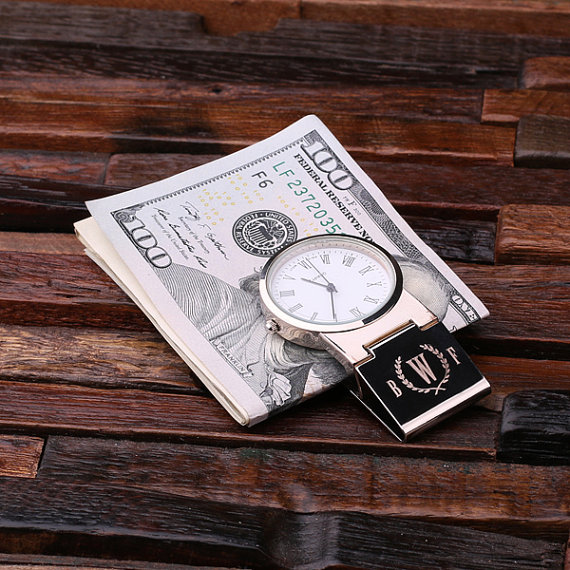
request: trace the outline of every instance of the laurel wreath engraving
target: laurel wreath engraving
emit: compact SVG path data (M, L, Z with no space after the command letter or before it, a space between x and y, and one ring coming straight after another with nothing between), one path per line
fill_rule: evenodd
M438 358L444 370L444 377L437 386L426 388L421 388L416 386L405 377L402 368L402 357L398 356L395 362L395 368L396 374L400 381L408 388L419 393L428 393L434 391L436 396L441 391L445 391L445 388L442 388L443 384L448 382L450 375L450 367L447 360L441 351L428 344L422 344L421 348L430 352Z

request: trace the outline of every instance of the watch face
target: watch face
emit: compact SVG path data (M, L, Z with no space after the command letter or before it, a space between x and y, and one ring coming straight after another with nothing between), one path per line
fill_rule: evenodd
M289 322L301 321L296 325L309 330L335 330L355 328L376 319L393 305L401 293L402 282L401 271L394 259L383 249L360 238L342 235L324 235L303 239L285 248L269 261L263 272L260 287L262 298L272 313Z

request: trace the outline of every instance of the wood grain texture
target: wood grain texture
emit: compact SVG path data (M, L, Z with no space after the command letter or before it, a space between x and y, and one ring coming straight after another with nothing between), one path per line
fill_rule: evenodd
M112 7L120 9L142 9L162 12L167 11L177 12L202 28L209 34L224 35L234 35L240 32L263 31L272 30L281 18L300 18L300 0L244 0L237 2L230 0L187 0L174 2L170 0L100 0L88 2L84 0L58 0L55 4L64 4L105 7Z
M80 256L45 255L21 252L5 252L0 254L0 280L2 292L0 303L0 311L2 322L19 322L27 313L31 320L28 324L48 324L90 326L140 328L151 331L151 325L134 304L109 277L84 255Z
M237 116L247 116L251 109L269 107L280 113L331 113L356 114L414 120L432 120L476 124L480 121L482 95L480 90L474 89L385 86L348 85L340 91L325 85L298 85L294 87L282 82L263 83L205 82L178 79L166 82L156 79L131 79L118 77L110 81L108 77L71 77L37 73L24 76L10 74L0 82L0 97L22 101L67 102L113 105L148 106L158 107L154 113L166 113L169 108L182 108L191 115L201 114L214 124L237 120ZM355 109L355 98L359 103Z
M570 263L570 208L561 206L515 205L507 205L502 208L500 212L496 243L496 258L498 263L531 263L564 265Z
M67 181L73 182L99 184L103 183L109 156L92 153L60 153L45 151L15 151L0 149L0 174L7 175Z
M462 342L473 351L488 354L508 356L527 354L534 358L566 359L570 342L570 326L559 315L566 315L570 309L570 297L568 293L570 270L568 266L520 265L487 267L451 264L455 271L485 303L491 313L489 317L459 332ZM529 313L534 317L529 319Z
M235 108L231 124L227 120L229 107L224 117L206 116L193 106L166 107L149 105L129 106L106 104L62 102L22 101L14 99L0 99L0 112L5 118L0 126L0 139L4 147L11 148L42 149L48 147L57 151L120 152L173 152L228 153L268 137L306 114L304 110L281 112L273 108L258 107L255 113L239 114ZM512 164L515 132L513 128L445 122L410 122L359 114L328 113L320 112L320 117L342 142L346 148L358 158L413 159L420 161Z
M6 554L0 553L0 567L4 570L44 570L48 568L83 570L91 570L97 568L104 568L108 570L201 570L194 565L140 561L131 560L127 561L123 560L107 560L99 558L89 558L77 556L55 556L36 554Z
M527 2L523 5L510 1L491 3L474 0L458 2L443 1L426 3L414 1L399 2L387 1L354 1L349 4L342 0L247 0L237 4L228 0L189 0L174 3L167 0L121 0L97 0L96 5L164 10L173 10L193 12L202 16L204 28L210 33L228 35L250 31L271 30L280 18L301 18L309 20L323 20L385 25L417 26L468 29L504 32L512 34L534 33L542 35L565 36L570 18L567 6L545 1ZM86 4L85 0L66 1L73 4Z
M515 152L515 165L519 166L541 168L539 167L554 168L570 168L570 119L560 117L532 115L521 118L517 128Z
M564 90L565 91L570 90L570 58L566 57L539 57L527 60L524 64L521 74L520 82L522 87L528 89Z
M119 331L111 329L97 330L68 327L0 327L0 337L2 341L2 352L0 358L0 379L74 384L95 387L147 389L173 392L205 394L205 390L189 369L156 331Z
M502 461L506 461L529 464L570 465L570 391L556 391L534 390L512 394L506 399L502 418L498 451L499 456Z
M492 73L494 68L508 73L509 69L518 71L523 62L531 57L560 56L568 55L569 39L566 34L556 37L549 37L537 31L520 36L508 33L494 33L488 30L448 29L428 26L376 25L352 23L348 20L343 22L307 21L296 19L283 19L272 31L241 34L232 38L214 37L204 33L199 16L188 12L139 10L120 7L89 6L50 4L47 10L45 4L29 2L14 3L4 0L1 4L0 39L24 42L32 38L39 42L57 42L95 44L101 48L107 46L171 49L179 51L197 51L214 53L231 52L243 54L257 52L268 55L309 56L316 60L333 62L338 59L348 60L363 57L372 60L399 63L414 63L418 66L472 66L471 75L475 71ZM241 76L251 83L257 75ZM363 43L360 39L365 32L368 40ZM314 48L318 45L320 48L316 54Z
M26 436L12 436L0 434L0 477L9 477L32 478L36 476L40 459L44 446L44 441L43 439Z
M96 326L104 328L113 327L134 330L152 330L152 326L129 298L86 256L53 255L48 258L44 255L24 252L0 252L0 320L7 324ZM538 349L543 344L556 352L567 348L570 335L570 324L565 317L569 308L568 284L570 280L570 268L566 266L490 266L467 264L451 264L458 274L489 307L492 316L462 332L463 338L471 338L483 352L495 354L502 346L498 341L504 341L505 357L511 350L518 351L517 343L531 343ZM529 310L538 316L528 320Z
M101 568L165 570L188 568L383 568L558 569L568 564L569 488L567 396L570 392L570 274L565 220L570 210L570 171L556 153L567 148L568 132L556 141L557 129L568 117L569 6L554 0L401 0L181 0L72 0L37 2L0 0L0 367L0 473L0 568ZM83 202L162 179L260 140L310 112L320 116L411 225L490 309L491 316L456 334L491 384L493 393L404 445L394 438L341 386L248 429L237 425L131 301L83 252L71 232L71 223L87 214ZM24 477L2 476L4 456L22 473L24 462L12 453L15 440L45 444ZM519 149L536 152L530 162L515 160L517 124ZM520 130L541 115L541 136Z
M567 37L523 36L457 29L380 26L298 20L283 20L270 32L242 34L229 39L205 35L196 20L186 13L78 6L51 5L48 11L44 5L29 3L4 2L1 7L0 38L4 38L0 56L2 72L34 73L38 70L62 75L186 79L263 83L280 81L294 84L339 81L355 84L406 84L461 87L476 86L513 88L521 65L526 59L542 56L570 56L570 41Z
M409 444L400 444L342 387L299 406L294 410L252 428L241 428L210 395L161 392L128 388L103 389L72 385L1 381L0 429L11 430L35 429L38 433L154 440L165 443L173 440L233 447L249 446L304 450L310 452L364 453L474 460L489 460L494 457L499 417L495 413L477 407L457 415Z
M570 171L555 169L530 169L499 166L436 165L414 162L400 162L396 163L364 160L358 163L381 189L391 202L401 206L405 202L429 203L432 208L462 206L465 213L469 211L478 217L483 209L494 216L502 205L513 203L548 204L570 206L570 193L566 192L570 184ZM135 154L114 154L109 161L105 183L109 185L134 187L155 181L221 157L217 155L139 153Z
M184 495L195 500L213 500L229 504L290 509L304 514L320 511L356 512L379 516L397 511L397 518L429 518L432 522L456 524L460 522L475 528L490 530L512 530L520 536L536 532L535 537L544 536L540 529L551 529L563 539L567 538L569 483L566 468L504 464L498 473L493 462L468 463L402 458L396 463L389 457L359 456L333 453L316 456L305 452L247 448L221 450L217 447L180 445L165 446L144 442L126 442L119 449L113 441L55 438L46 450L40 477L44 480L75 483L89 482L137 489L144 494L172 492L180 498L177 481L186 480ZM513 479L519 483L516 495L511 492ZM456 486L463 489L460 497L455 492ZM201 484L191 485L190 476ZM540 520L548 512L549 521Z
M503 357L491 355L474 355L473 359L485 376L492 383L492 393L481 401L480 405L488 409L501 412L503 408L505 398L515 392L534 390L538 388L551 391L562 390L568 390L570 386L570 363L565 360L552 360L527 357Z
M19 232L73 232L73 223L88 216L88 211L85 204L87 200L105 197L121 192L121 188L56 180L49 180L0 175L0 229Z
M521 118L530 115L553 115L561 117L570 118L570 92L535 90L485 90L481 120L485 123L493 124L516 125Z
M366 514L339 512L293 512L267 507L253 507L195 500L169 492L148 493L132 489L116 489L105 485L83 489L84 499L80 501L81 486L54 484L53 492L44 508L30 509L27 500L24 512L30 525L41 526L35 521L58 520L48 531L31 528L19 545L38 539L50 544L48 552L78 552L112 558L134 551L139 560L167 559L172 562L207 564L207 560L217 559L216 568L237 565L244 567L240 561L247 560L247 566L255 568L352 568L374 568L380 563L388 569L428 564L432 567L440 567L457 558L458 547L465 552L473 569L487 568L491 558L495 568L508 569L515 558L520 568L560 568L563 555L560 543L554 540L532 540L454 526L399 518L376 517ZM135 528L130 505L139 501L146 514ZM14 533L7 529L1 534L9 549L14 542ZM9 502L18 490L13 482L9 491ZM60 499L65 492L69 495L67 504ZM40 494L46 486L39 484L36 488ZM69 507L78 509L74 515ZM82 521L90 518L89 526Z
M318 20L347 21L386 25L408 25L422 27L435 27L480 30L518 34L534 33L543 35L566 36L570 20L570 11L566 5L540 1L521 4L515 1L488 2L479 0L471 0L456 2L446 0L423 2L415 0L395 1L391 0L381 1L358 0L349 2L342 0L303 0L303 17Z
M92 47L80 45L48 44L6 41L0 48L0 77L18 74L24 76L37 73L38 69L49 75L57 74L69 77L105 77L109 79L130 78L172 81L221 82L243 83L246 76L253 83L285 83L293 86L312 84L336 84L346 82L359 85L395 85L473 88L515 88L517 69L515 65L508 65L488 71L483 67L475 72L461 61L451 64L436 65L427 58L425 63L400 66L398 62L384 61L383 57L393 58L386 45L386 53L371 59L345 58L342 54L321 59L314 43L308 46L304 54L282 57L287 48L283 45L281 53L263 54L259 45L241 53L228 47L225 53L207 49L190 51L165 50L109 46ZM350 33L357 37L367 34L367 30L355 30ZM404 33L400 30L394 30L393 34ZM451 42L460 40L452 37ZM509 50L512 46L503 48Z
M0 232L0 251L8 251L29 252L47 254L82 255L85 248L74 235L57 233L37 233L15 232Z
M40 180L0 175L0 230L15 230L14 240L23 232L74 232L73 223L90 215L83 201L108 196L121 192L122 188L91 184L81 184L49 180ZM474 210L470 208L401 202L397 200L395 204L405 218L425 241L435 249L443 258L468 261L493 262L494 256L496 225L496 212L494 208ZM22 250L14 245L14 250Z
M2 341L2 352L0 356L0 380L49 382L55 384L79 385L96 388L127 388L204 395L208 392L157 332L61 327L14 326L0 326L0 337ZM475 363L492 384L493 392L479 403L481 407L501 413L504 398L514 392L534 389L538 386L546 390L570 390L570 364L562 360L545 360L477 354L473 356Z

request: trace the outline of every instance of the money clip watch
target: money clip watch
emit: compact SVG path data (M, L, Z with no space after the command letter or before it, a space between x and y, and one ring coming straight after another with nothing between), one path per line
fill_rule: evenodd
M358 237L336 234L326 234L302 239L287 246L272 257L261 271L260 296L268 330L298 344L328 351L355 377L349 391L400 440L404 441L470 404L490 392L490 385L446 327L423 304L404 288L402 272L398 263L387 251L375 244Z

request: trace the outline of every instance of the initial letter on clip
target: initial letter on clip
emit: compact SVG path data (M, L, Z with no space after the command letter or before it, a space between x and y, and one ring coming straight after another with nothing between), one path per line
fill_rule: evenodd
M436 381L436 377L426 360L425 354L422 352L413 358L406 361L419 376L429 385L432 381Z
M401 390L396 384L393 380L388 380L386 383L391 389L393 391L397 398L401 396L402 395L402 391Z
M461 364L461 363L457 357L456 351L454 347L451 346L446 349L447 351L451 356L455 362L457 364Z

